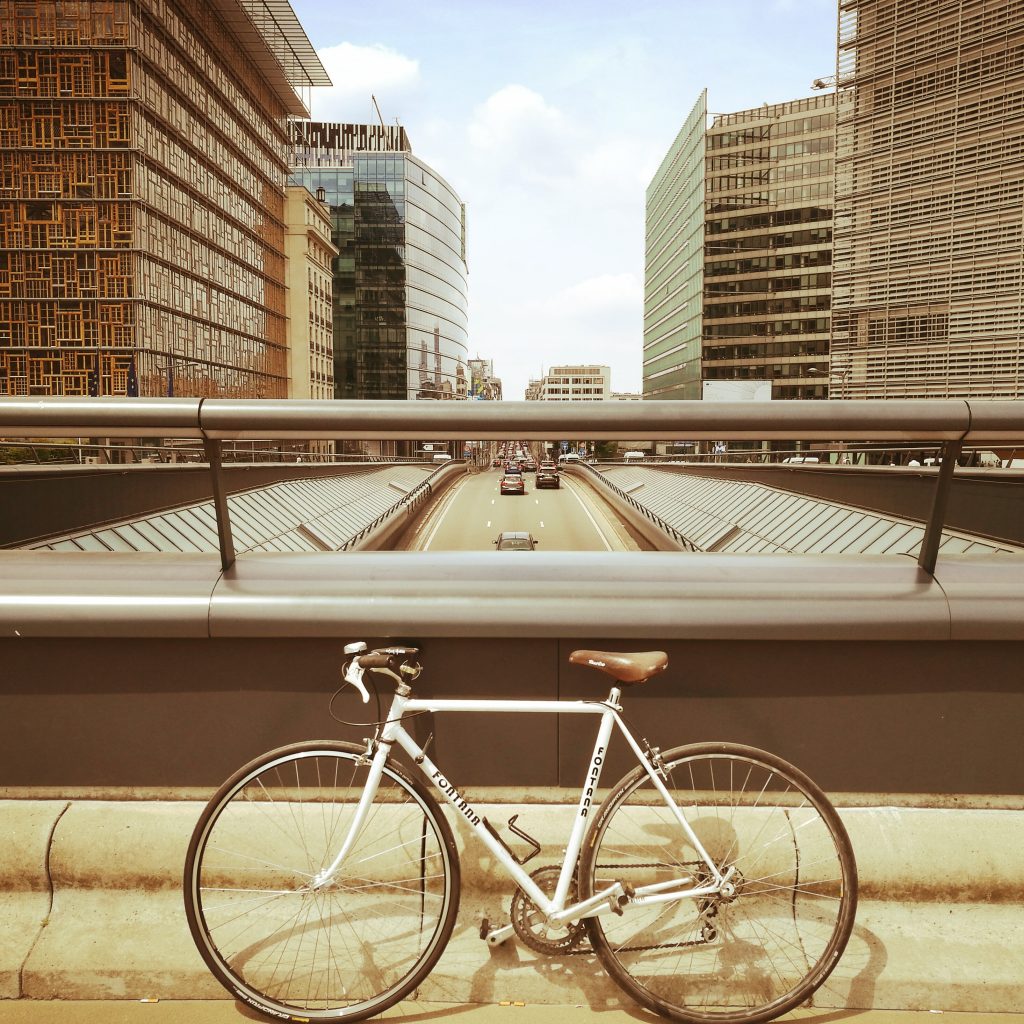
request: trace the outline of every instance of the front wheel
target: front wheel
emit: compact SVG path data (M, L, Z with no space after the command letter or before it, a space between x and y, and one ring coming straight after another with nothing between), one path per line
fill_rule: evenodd
M719 892L696 897L675 897L675 892L710 886L713 877L690 838L643 768L637 768L620 782L606 799L586 838L579 866L582 899L622 881L637 893L619 915L607 914L586 920L591 942L612 978L639 1003L661 1015L691 1024L762 1024L801 1004L822 984L837 963L851 934L856 906L857 876L852 848L841 820L821 790L804 774L775 755L737 744L715 743L679 747L662 755L663 783L717 870L730 878ZM643 886L662 885L644 897Z
M454 926L459 898L458 857L451 829L432 796L394 764L386 764L375 799L356 842L334 877L325 883L315 877L333 862L344 842L369 769L363 750L354 744L326 741L282 747L252 761L225 783L203 811L188 848L184 877L186 915L197 948L215 977L235 996L271 1017L323 1021L356 1021L378 1013L400 1000L424 979L443 951Z

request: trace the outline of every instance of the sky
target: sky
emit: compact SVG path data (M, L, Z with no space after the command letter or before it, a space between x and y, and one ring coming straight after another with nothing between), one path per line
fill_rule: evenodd
M469 357L491 359L507 400L522 400L527 383L556 365L581 363L610 365L613 391L641 391L645 190L702 90L707 87L709 111L725 113L812 95L811 81L834 73L837 0L389 0L383 3L324 4L323 0L291 0L293 8L335 86L312 90L311 114L317 120L378 124L372 94L386 123L404 125L414 154L443 176L466 204L469 296Z

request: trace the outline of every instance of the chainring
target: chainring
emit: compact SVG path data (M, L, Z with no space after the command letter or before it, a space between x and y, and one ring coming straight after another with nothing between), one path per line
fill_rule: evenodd
M551 925L547 923L544 914L521 888L517 887L511 901L510 921L519 939L528 947L543 954L555 955L571 951L584 937L584 927L582 922ZM547 896L554 895L561 869L555 865L537 869L529 876ZM568 895L569 901L574 902L578 899L576 881L574 877Z

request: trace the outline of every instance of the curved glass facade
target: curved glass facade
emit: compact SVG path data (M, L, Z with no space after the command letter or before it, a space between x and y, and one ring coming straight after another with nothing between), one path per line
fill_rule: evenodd
M316 193L321 187L332 213L332 239L340 251L334 265L333 302L335 358L335 393L337 398L448 400L468 397L468 302L464 239L464 205L447 183L410 153L402 130L296 121L292 127L294 147L292 181Z

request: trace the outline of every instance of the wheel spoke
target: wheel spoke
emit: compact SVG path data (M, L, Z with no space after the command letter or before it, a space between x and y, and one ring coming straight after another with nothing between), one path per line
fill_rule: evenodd
M186 906L194 938L220 982L278 1015L329 1013L332 1020L356 1019L384 1010L417 986L436 961L450 935L457 908L457 868L450 828L432 800L419 792L394 769L385 767L376 799L351 850L332 878L316 887L313 877L333 861L345 840L368 769L362 751L343 743L313 748L286 748L259 759L227 782L200 818L186 864Z
M688 1022L705 1021L726 1024L767 1020L803 1002L827 975L852 930L856 883L852 852L841 823L825 797L807 778L777 757L737 745L717 744L678 749L662 755L672 796L718 871L727 877L732 888L708 895L625 907L623 916L603 915L587 924L593 945L610 974L642 1004L660 1014ZM644 775L621 783L606 800L584 845L580 884L585 898L618 878L637 888L688 876L690 888L711 885L713 878L696 853L695 846Z

